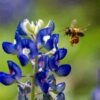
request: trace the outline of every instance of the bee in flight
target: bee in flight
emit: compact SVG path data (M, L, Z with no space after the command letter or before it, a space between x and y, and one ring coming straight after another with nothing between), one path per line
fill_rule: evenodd
M78 44L79 42L79 37L83 37L84 35L84 30L82 30L79 28L75 27L75 26L77 22L77 20L72 20L71 26L65 29L65 33L67 36L68 34L70 38L69 41L72 46L74 45L72 44Z

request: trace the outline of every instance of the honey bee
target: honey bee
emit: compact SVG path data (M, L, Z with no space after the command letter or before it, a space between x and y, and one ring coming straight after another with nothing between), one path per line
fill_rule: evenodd
M65 29L65 33L67 36L68 34L70 38L69 41L72 46L74 45L72 44L78 44L79 42L79 37L83 37L84 35L84 31L79 28L75 27L75 26L77 22L77 20L73 20L70 27L69 27Z

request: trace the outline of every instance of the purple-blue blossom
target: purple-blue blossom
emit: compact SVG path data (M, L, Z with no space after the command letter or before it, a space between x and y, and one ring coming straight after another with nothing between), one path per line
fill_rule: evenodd
M59 36L57 33L53 33L55 26L54 22L51 19L46 26L43 26L43 22L41 19L36 22L29 22L29 20L27 19L22 20L24 21L19 22L19 23L16 29L13 42L9 42L7 41L2 43L2 47L5 52L9 54L15 55L18 57L19 61L22 66L27 66L28 62L31 63L32 67L32 71L34 71L33 75L28 76L31 77L33 80L31 84L34 84L34 86L39 86L43 94L43 100L47 100L46 98L50 98L48 100L50 100L52 97L50 93L50 91L54 93L54 94L56 93L54 100L65 100L64 90L66 85L65 82L63 82L57 83L56 80L55 76L52 74L50 73L55 73L57 76L64 77L69 75L71 71L71 65L69 64L60 64L60 60L62 60L67 54L67 49L65 48L59 48L58 45L59 40ZM18 88L23 90L24 93L27 90L24 90L23 86L19 79L23 77L23 74L21 74L21 69L14 63L10 61L8 61L8 66L14 66L15 70L12 68L10 72L12 73L8 74L5 73L1 72L0 73L0 82L6 85L9 85L15 81L16 82L18 82ZM19 95L23 98L28 96L25 95L24 97L21 95ZM8 80L8 83L5 83L6 80ZM33 86L32 89L34 88ZM22 92L21 90L20 93ZM27 75L26 76L27 78Z
M9 70L9 74L8 74L4 72L0 72L0 83L4 84L5 85L9 85L13 83L18 81L21 77L22 76L22 72L20 68L17 64L12 61L9 60L7 61Z
M93 90L91 94L91 100L100 100L100 67L97 71L97 75L96 76L97 80L97 84L95 88Z

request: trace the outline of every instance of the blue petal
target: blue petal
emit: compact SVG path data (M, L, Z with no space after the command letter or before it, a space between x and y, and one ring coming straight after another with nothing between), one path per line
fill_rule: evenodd
M41 72L37 72L35 76L35 83L38 87L38 84L40 86L45 79L47 75L46 76L46 72L42 71Z
M63 92L59 93L58 94L54 100L65 100L65 96Z
M21 37L16 31L15 36L16 45L17 43L18 45L21 41Z
M15 54L17 51L15 45L9 42L3 42L2 45L3 50L7 53L10 54Z
M50 38L46 43L45 45L44 45L47 50L49 50L53 49L53 38Z
M28 63L29 59L27 58L28 57L23 54L20 53L16 56L18 57L20 62L22 66L26 66Z
M50 70L48 68L48 58L49 60L48 56L41 56L38 60L38 69L41 68L46 71Z
M45 42L44 43L43 37L47 35L51 35L51 29L49 28L43 28L45 29L41 29L38 33L36 37L36 38L38 45L39 45L43 46Z
M66 64L59 66L58 70L55 72L60 76L66 76L70 73L71 69L71 66L69 64Z
M28 46L30 50L29 57L33 59L34 58L38 55L38 50L36 44L32 41L30 41Z
M38 53L38 50L36 46L35 42L29 39L22 39L21 44L22 46L22 50L24 48L28 48L30 50L29 57L33 59L34 59L36 55L37 57Z
M55 58L54 56L53 56L49 58L49 66L50 70L54 71L58 70L58 63Z
M49 85L47 82L44 82L41 86L41 88L44 93L48 93Z
M0 72L0 82L5 85L9 85L13 83L14 81L15 83L15 80L12 76L12 75L4 73L5 72Z
M65 82L63 82L56 85L56 91L59 93L64 91L66 85Z
M56 80L53 74L51 75L47 78L47 80L49 84L54 83L56 84Z
M51 88L51 89L56 90L56 80L53 74L49 76L47 80Z
M63 48L59 49L58 49L53 56L55 56L56 61L57 60L60 60L64 58L65 57L67 53L67 49Z
M42 71L40 73L39 71L36 75L38 79L39 81L40 79L40 81L45 79L46 77L46 72Z
M44 60L44 56L43 56L39 58L38 61L38 68L43 68L44 66L45 61Z
M54 47L55 48L57 49L58 47L59 35L59 34L54 34L52 35L53 39Z
M25 35L26 37L27 34L22 28L21 24L23 23L21 22L20 21L17 27L16 32L17 33L20 35Z
M54 22L51 20L50 20L47 27L50 27L52 31L54 30L55 26Z
M46 42L45 47L46 49L50 50L54 48L56 48L57 50L58 46L57 47L58 43L59 35L58 34L54 34L50 36L50 39Z
M11 74L13 75L14 79L19 80L21 78L22 74L22 72L19 66L15 63L9 60L7 61L9 69L12 73Z

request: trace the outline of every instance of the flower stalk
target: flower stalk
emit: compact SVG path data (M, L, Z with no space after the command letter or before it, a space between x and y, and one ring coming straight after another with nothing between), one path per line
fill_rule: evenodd
M35 88L35 77L32 77L32 89L31 96L31 100L35 100L35 91L36 93ZM36 56L34 69L33 76L35 76L35 74L36 74L38 69L37 68L38 60L38 56L37 58Z

